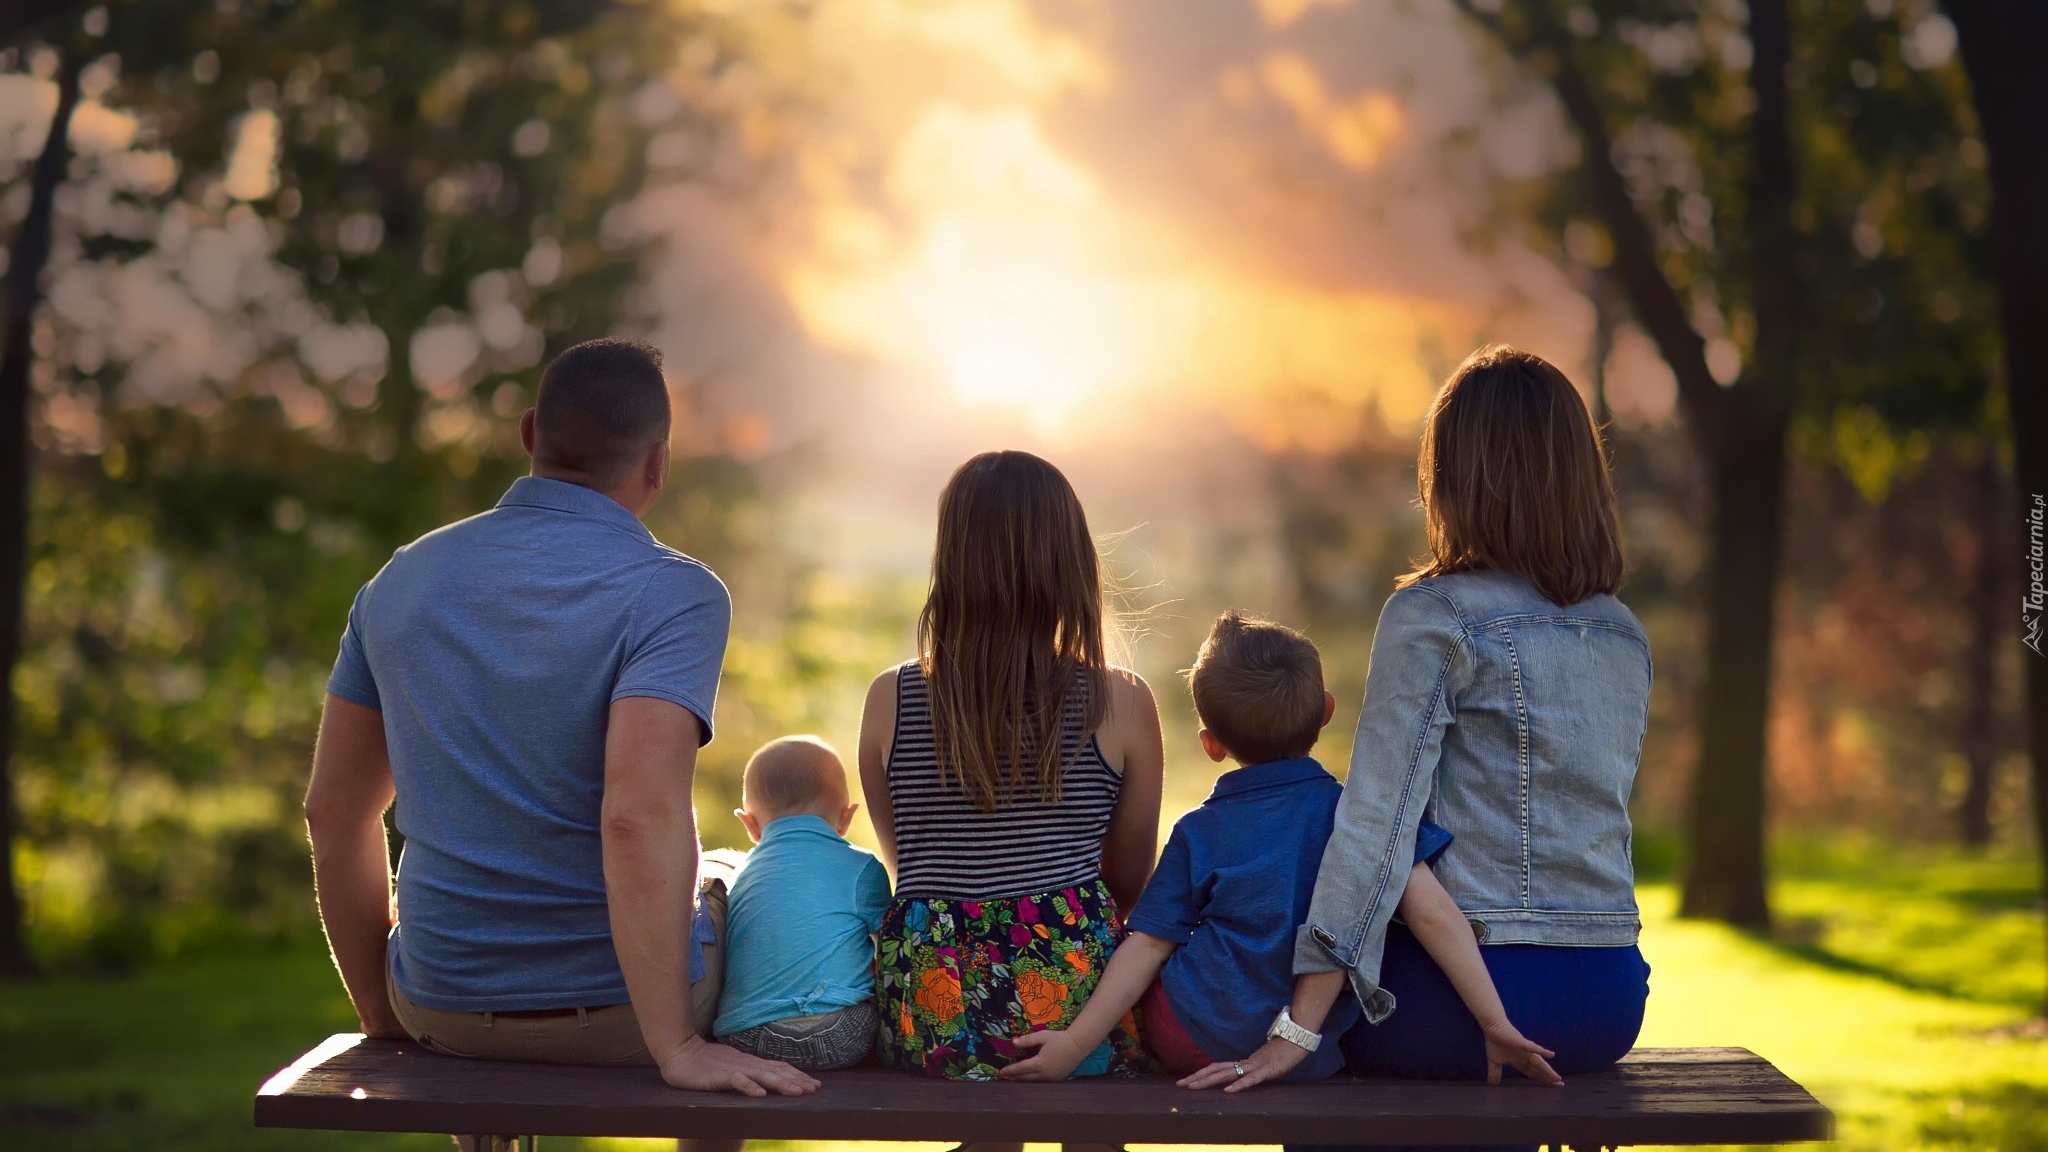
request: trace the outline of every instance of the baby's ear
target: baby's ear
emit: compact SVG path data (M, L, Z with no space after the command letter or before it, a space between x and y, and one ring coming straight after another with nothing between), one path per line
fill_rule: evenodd
M843 836L849 829L854 818L861 805L857 802L846 805L843 809L837 827L838 833Z
M1325 727L1333 720L1336 704L1334 694L1326 690L1324 694L1325 700L1324 714L1320 725Z
M759 843L762 834L758 820L750 813L743 808L735 808L734 814L744 826L753 842Z

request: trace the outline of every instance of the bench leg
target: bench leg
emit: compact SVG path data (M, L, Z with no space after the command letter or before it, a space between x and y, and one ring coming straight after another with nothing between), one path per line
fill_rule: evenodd
M452 1137L460 1152L538 1152L538 1137L531 1135L522 1136L504 1135L457 1135Z

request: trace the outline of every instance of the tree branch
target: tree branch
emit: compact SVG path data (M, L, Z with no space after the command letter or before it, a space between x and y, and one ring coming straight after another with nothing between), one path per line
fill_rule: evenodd
M83 10L86 6L85 0L11 0L8 4L0 7L0 45L11 44L27 32L62 15Z
M1713 438L1727 398L1706 364L1704 340L1694 328L1684 306L1657 263L1653 231L1636 207L1613 160L1613 144L1596 97L1572 57L1568 40L1548 25L1532 37L1520 37L1493 14L1479 10L1470 0L1453 0L1457 7L1486 30L1514 57L1526 63L1535 52L1546 49L1555 59L1555 69L1547 78L1580 140L1583 155L1580 168L1588 201L1614 241L1615 258L1610 274L1624 288L1634 316L1652 338L1676 377L1679 394L1696 437ZM1522 7L1532 22L1545 20L1535 3Z

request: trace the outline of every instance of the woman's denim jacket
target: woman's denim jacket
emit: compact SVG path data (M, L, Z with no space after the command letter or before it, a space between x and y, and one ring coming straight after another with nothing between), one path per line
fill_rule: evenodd
M1404 890L1419 821L1428 818L1456 836L1435 872L1485 943L1624 946L1635 943L1641 926L1634 896L1628 805L1644 736L1652 672L1647 637L1631 611L1604 593L1562 609L1517 575L1482 570L1427 579L1395 593L1383 610L1374 640L1368 683L1335 827L1323 857L1308 919L1299 932L1294 964L1297 974L1346 969L1368 1019L1378 1023L1394 1010L1393 996L1378 985L1386 932Z

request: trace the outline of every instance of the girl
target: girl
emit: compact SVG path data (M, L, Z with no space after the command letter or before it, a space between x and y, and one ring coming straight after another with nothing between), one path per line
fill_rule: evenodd
M1632 1047L1646 1007L1648 968L1639 951L1627 808L1645 729L1652 668L1647 638L1634 616L1613 595L1623 571L1614 496L1602 451L1580 395L1557 368L1524 351L1490 346L1467 359L1435 399L1417 466L1431 556L1403 580L1380 617L1350 771L1293 962L1298 979L1290 1016L1312 1034L1348 979L1367 1017L1342 1040L1350 1069L1363 1075L1476 1079L1510 1054L1511 1017L1565 1075L1611 1065ZM1504 1008L1476 1017L1407 927L1390 923L1409 875L1384 863L1408 857L1424 819L1456 834L1435 875L1470 925ZM1215 1063L1185 1083L1238 1090L1286 1073L1305 1053L1286 1039L1273 1039L1238 1063Z
M1106 661L1098 556L1081 505L1064 477L1047 462L1023 452L975 456L954 474L942 494L929 595L918 622L918 659L880 674L868 694L860 738L861 775L884 860L896 875L896 894L879 935L880 1054L885 1065L953 1079L989 1079L1018 1057L1015 1038L1041 1028L1064 1028L1087 999L1123 932L1119 909L1135 902L1153 867L1164 755L1156 703L1143 679ZM1133 1022L1127 1015L1077 1074L1136 1075L1147 1065Z

